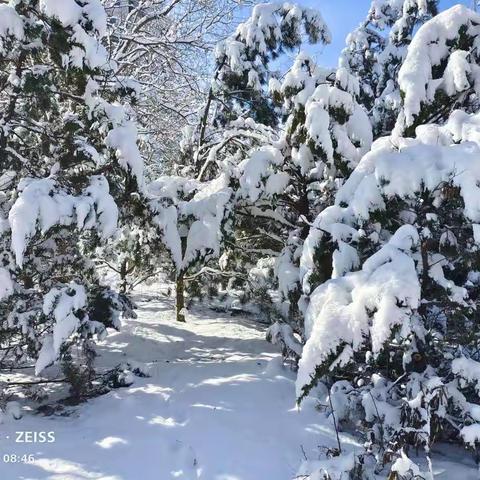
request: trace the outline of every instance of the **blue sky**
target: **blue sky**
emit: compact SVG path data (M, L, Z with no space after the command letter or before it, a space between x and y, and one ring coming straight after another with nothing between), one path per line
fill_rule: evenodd
M319 63L326 66L335 66L337 63L338 56L345 43L345 39L348 33L354 29L362 20L368 11L371 0L299 0L298 3L318 9L322 14L332 33L332 43L325 47L315 47L314 49L316 58ZM457 1L451 0L441 0L440 5L441 10L446 9L458 3L462 3L471 6L472 0Z

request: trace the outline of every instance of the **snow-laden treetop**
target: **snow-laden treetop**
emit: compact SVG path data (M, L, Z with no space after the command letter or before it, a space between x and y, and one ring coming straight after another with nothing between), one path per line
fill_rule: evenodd
M287 3L263 3L255 6L251 15L247 21L239 25L233 35L219 44L216 50L217 64L223 67L228 66L228 70L221 73L220 80L226 76L233 74L241 77L247 76L249 88L260 89L267 73L266 66L269 60L280 54L284 50L290 50L301 45L303 35L306 35L311 43L321 42L328 44L331 40L331 35L320 13L315 10Z

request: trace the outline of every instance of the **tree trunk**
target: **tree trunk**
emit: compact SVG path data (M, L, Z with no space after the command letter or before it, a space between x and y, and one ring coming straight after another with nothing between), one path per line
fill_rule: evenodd
M196 171L199 175L198 180L201 181L202 171L202 165L199 164L199 157L201 148L204 143L205 137L209 114L212 102L215 96L214 93L213 86L211 86L208 93L207 99L202 117L200 121L200 130L198 142L196 151L194 155L194 166ZM214 74L213 83L215 83L218 78L221 71L226 62L227 58L225 54L221 61L217 66Z
M186 322L185 315L185 307L184 284L184 273L182 270L178 275L176 281L176 320L180 322Z
M185 313L185 291L184 278L186 271L186 269L182 267L178 273L176 279L176 320L180 322L186 322ZM186 250L187 244L187 237L181 237L181 241L182 259L184 258Z
M120 293L125 294L127 289L127 261L125 258L122 262L120 269L120 278L121 282L120 287Z

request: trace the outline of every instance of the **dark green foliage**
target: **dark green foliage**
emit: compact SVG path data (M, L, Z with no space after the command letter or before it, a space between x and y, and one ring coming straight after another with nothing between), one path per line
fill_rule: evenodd
M12 279L13 292L0 300L0 348L4 353L0 361L1 369L36 360L43 346L48 345L56 326L63 321L54 310L62 295L73 300L83 288L86 296L67 312L75 318L76 326L60 350L48 357L51 361L60 360L72 389L71 396L76 402L88 394L93 373L93 337L104 334L106 328L118 328L121 315L132 313L133 304L113 288L103 284L96 260L107 239L100 225L111 218L115 224L118 208L119 226L136 215L142 202L138 193L140 178L135 177L129 165L120 163L115 150L109 147L108 135L115 128L128 123L128 117L120 105L121 99L106 58L103 64L97 65L78 34L74 39L74 29L45 14L38 0L19 0L14 7L24 28L23 39L9 39L9 48L0 57L1 70L11 72L10 79L4 79L0 96L2 129L0 133L0 177L3 181L0 196L0 250L1 266ZM18 221L32 222L22 240L25 247L19 262L18 251L13 251L15 233L8 219L14 205L22 205L26 188L31 185L40 187L34 200L27 198L23 215ZM90 46L99 57L102 53L99 36L86 12L77 26L91 42ZM116 118L109 117L109 101L116 101ZM100 194L99 185L108 186L109 193ZM80 199L84 199L83 207L78 207ZM83 352L74 355L71 348ZM86 6L79 0L79 8Z

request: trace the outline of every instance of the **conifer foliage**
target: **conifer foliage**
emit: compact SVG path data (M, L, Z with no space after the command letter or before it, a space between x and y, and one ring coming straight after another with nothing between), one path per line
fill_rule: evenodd
M479 170L478 115L474 93L477 67L471 47L479 38L475 32L480 20L477 14L460 5L435 16L421 27L411 42L398 74L402 101L395 130L389 136L378 138L336 194L334 202L317 217L311 235L320 235L324 231L341 232L349 248L338 248L333 255L346 268L318 286L310 295L305 314L305 344L299 364L297 391L300 402L320 381L329 386L331 399L340 422L359 425L371 443L370 452L375 454L377 473L398 454L401 459L392 466L392 473L404 460L410 447L422 447L428 457L435 442L456 440L474 448L478 441L478 398L474 394L478 369L478 270ZM420 469L413 464L411 471L420 473ZM313 272L321 267L313 262Z
M311 397L329 409L335 427L362 437L365 451L345 454L341 444L317 462L306 461L295 478L340 480L384 478L395 479L433 478L430 453L437 442L454 442L477 452L480 445L480 346L479 342L480 254L480 58L480 15L460 4L439 13L435 0L374 0L365 20L348 38L336 68L323 68L301 48L308 42L330 43L330 33L319 12L289 4L257 4L249 18L216 48L211 82L196 128L185 128L174 166L169 155L158 178L145 178L133 115L134 83L116 74L124 67L110 63L104 44L107 20L100 0L17 0L0 5L0 348L0 369L35 361L36 375L59 360L75 388L91 379L94 337L104 337L107 327L118 328L120 317L131 313L127 277L138 275L132 286L164 268L175 281L177 320L186 321L189 302L215 292L222 301L234 295L253 311L270 321L266 339L279 346L297 372L296 392L299 405ZM120 293L102 279L99 265L111 264L120 276ZM276 72L278 56L295 50L295 58L287 71ZM127 21L123 40L131 47Z
M311 43L330 43L330 33L319 12L313 9L303 8L292 4L266 3L255 6L249 19L237 27L236 32L224 41L219 43L215 52L216 68L207 104L207 108L215 100L219 101L214 121L222 125L246 113L256 121L268 125L276 125L278 120L271 100L264 90L271 78L271 62L284 52L300 47L305 40ZM200 145L203 136L200 131Z
M438 12L437 0L384 0L373 2L366 18L347 38L347 44L340 57L339 64L357 78L360 84L359 100L371 114L372 125L376 135L384 135L389 133L395 124L401 105L401 98L398 74L406 55L408 47L417 28Z
M32 356L36 361L37 374L54 362L71 356L71 346L77 345L87 354L91 350L90 340L94 335L103 336L107 327L118 328L120 315L131 309L128 300L101 283L95 264L95 249L113 235L135 202L130 201L143 186L143 163L136 145L136 130L120 100L115 83L109 79L110 66L101 39L106 30L106 15L98 0L75 1L21 0L1 7L0 53L2 65L0 102L2 106L0 141L1 184L0 201L0 247L2 251L1 282L1 338L4 354L1 365L16 364Z
M203 114L195 132L186 132L182 164L175 167L187 179L182 179L177 175L161 177L151 184L152 207L160 232L174 265L176 288L177 319L184 322L185 316L184 284L186 273L196 265L205 265L213 258L218 258L225 248L225 241L232 236L232 222L231 215L243 193L234 194L243 180L238 176L236 163L241 163L255 146L267 145L273 135L269 127L279 123L275 113L275 106L264 88L270 79L269 64L282 52L299 46L305 37L311 42L329 42L329 33L320 15L312 10L286 4L261 4L254 7L251 17L245 22L239 25L235 33L218 45L216 53L216 69ZM196 269L202 273L209 273L208 269ZM249 117L246 122L243 118L246 113Z

